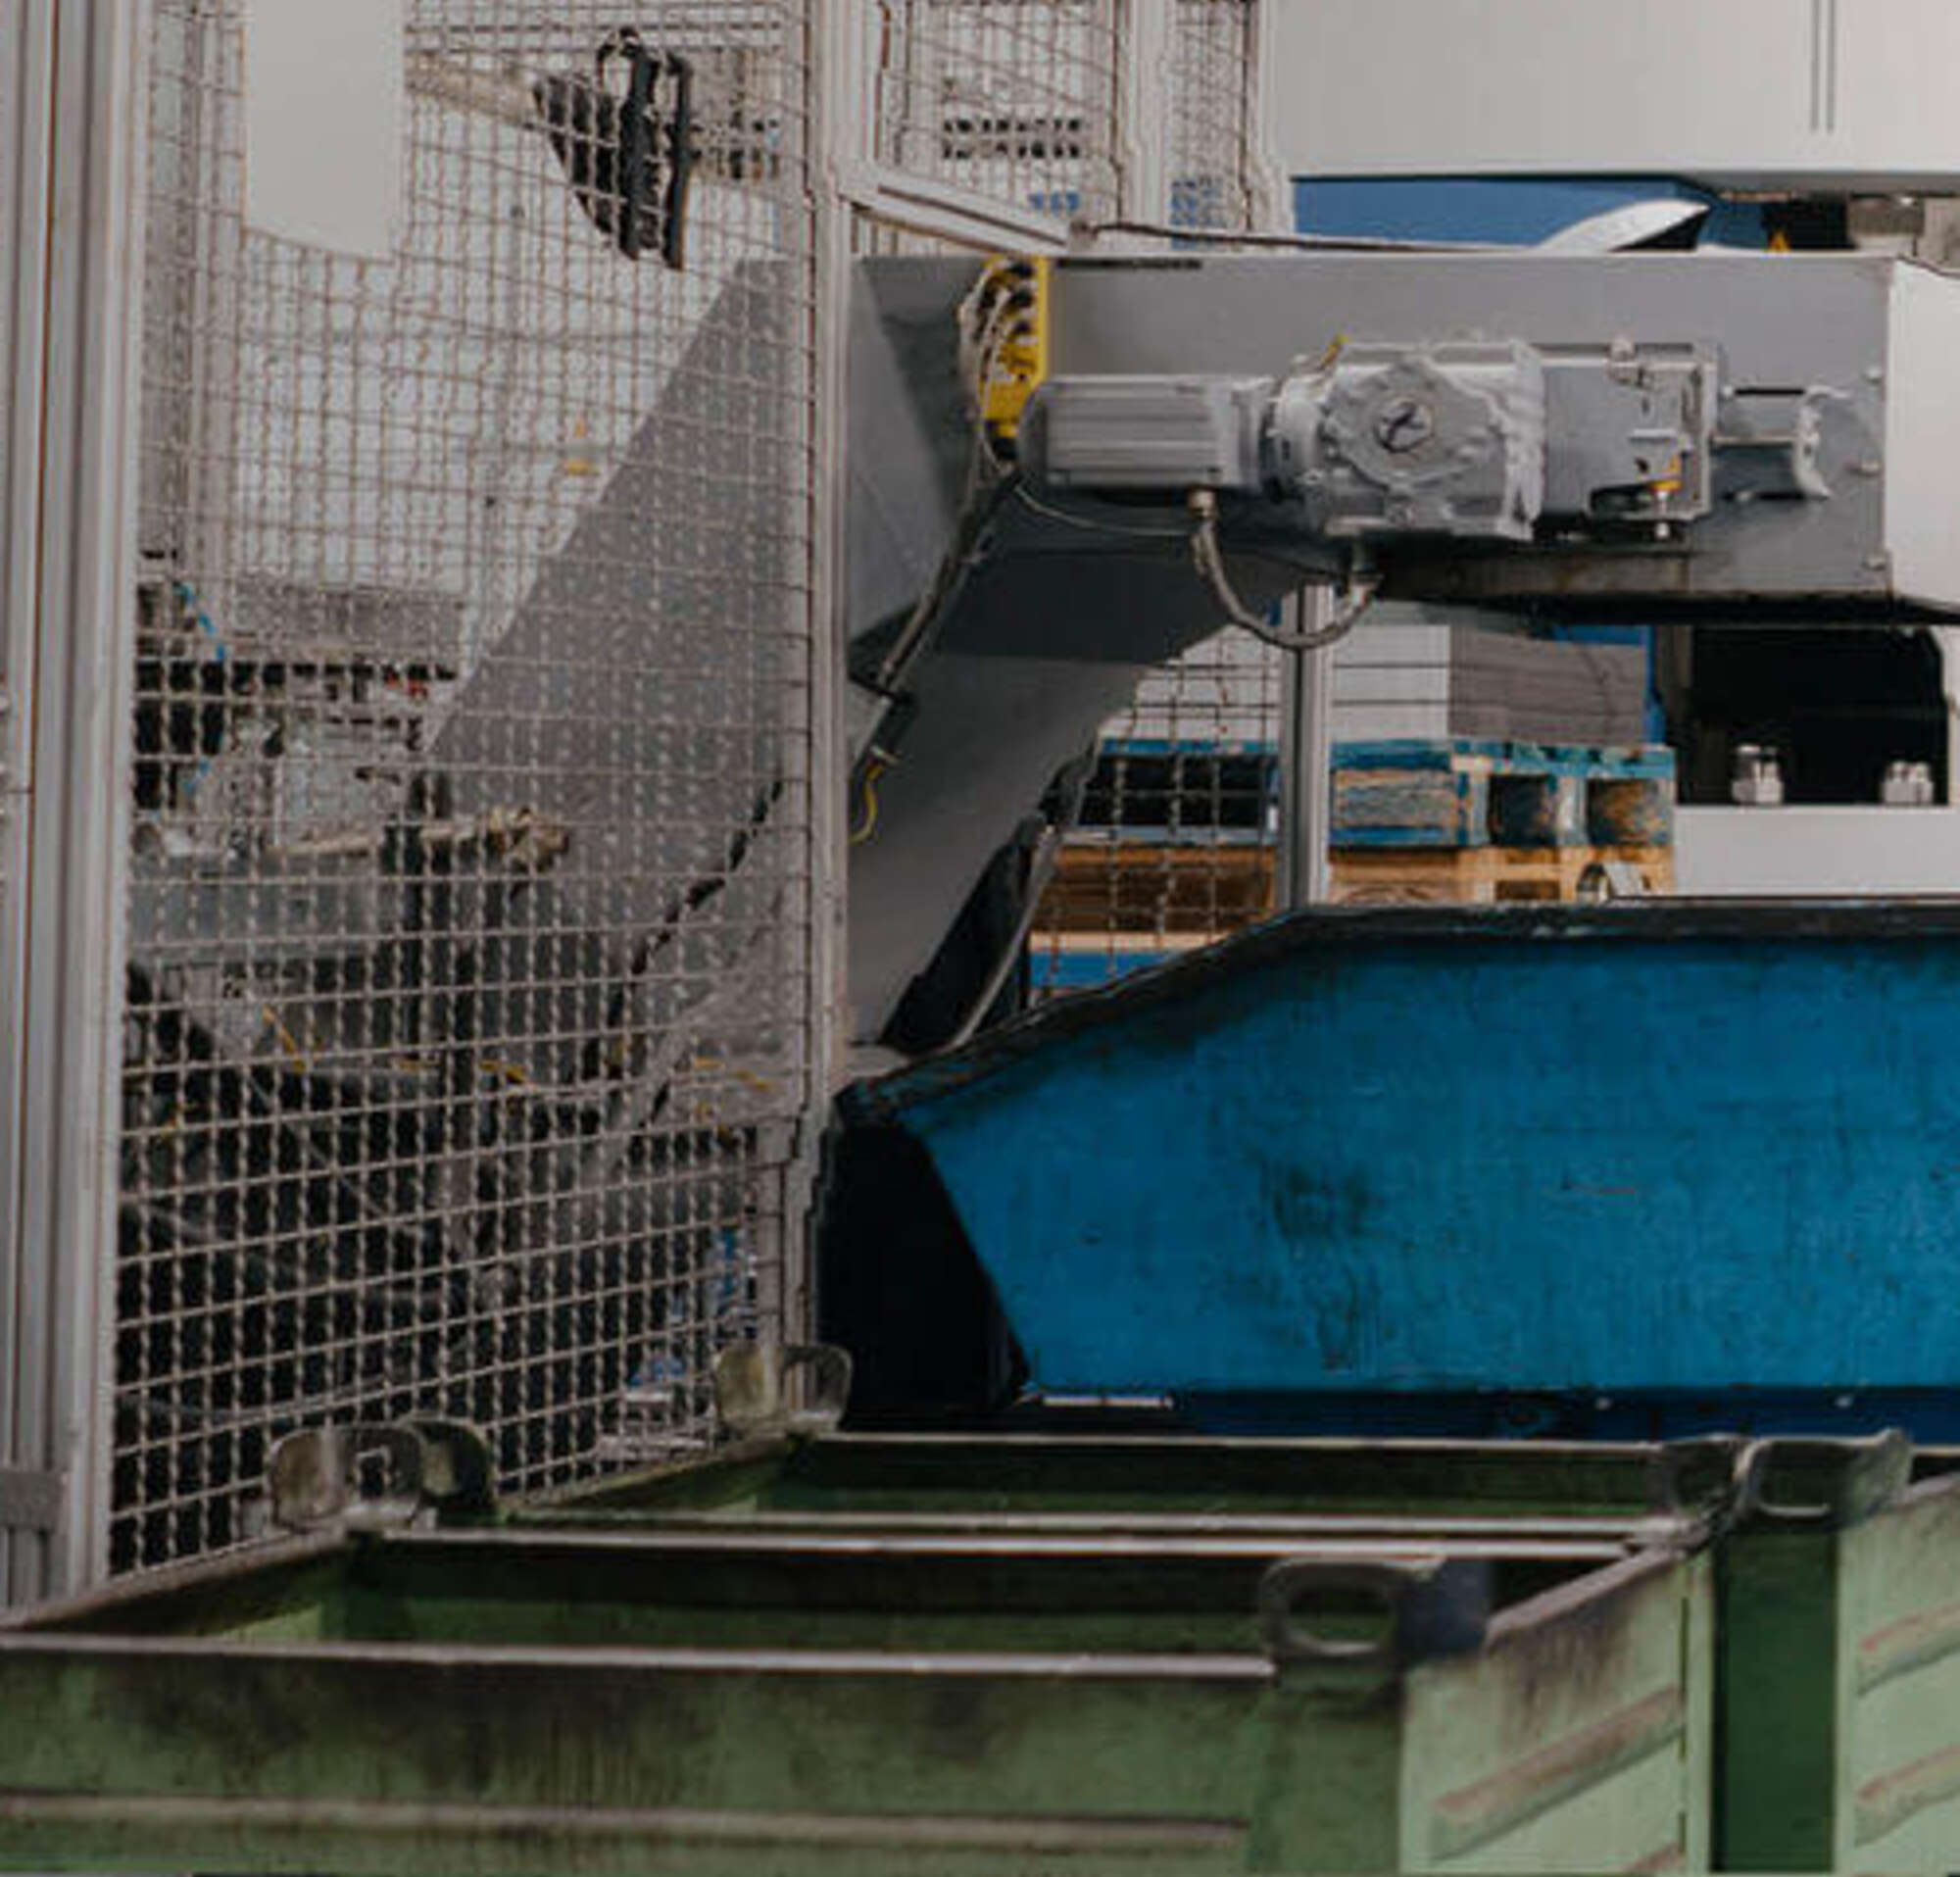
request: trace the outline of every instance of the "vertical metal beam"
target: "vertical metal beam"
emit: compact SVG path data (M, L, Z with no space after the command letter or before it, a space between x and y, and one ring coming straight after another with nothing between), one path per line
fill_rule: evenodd
M1285 661L1282 695L1279 898L1283 911L1323 903L1331 897L1332 771L1332 698L1336 653L1332 647L1315 652L1290 654ZM1276 33L1280 0L1254 0L1254 21L1249 38L1250 68L1247 74L1249 186L1255 227L1270 231L1291 231L1295 223L1292 183L1277 153ZM1288 603L1286 611L1294 626L1318 629L1327 623L1333 602L1329 589L1312 586Z
M1269 232L1292 232L1296 226L1292 180L1279 154L1277 137L1278 104L1277 22L1280 8L1290 0L1251 0L1254 17L1249 38L1250 65L1246 76L1248 120L1248 189L1251 201L1254 227Z
M140 346L142 73L149 0L64 0L61 8L23 8L47 30L41 54L47 131L47 257L38 378L44 408L34 463L34 572L18 627L10 577L8 640L31 636L31 693L23 693L24 872L24 972L18 980L25 1028L11 1052L22 1064L17 1100L0 1124L10 1154L15 1297L12 1445L20 1465L61 1475L65 1492L59 1532L14 1540L7 1591L15 1599L81 1585L106 1569L111 1328L117 1200L117 1103L128 824L128 716L134 623L137 388Z
M848 183L868 149L880 43L868 27L874 11L846 0L808 0L806 12L813 58L810 88L814 253L811 494L811 902L809 978L814 1010L803 1162L813 1195L832 1091L843 1081L850 1029L847 992L848 847L844 563L848 483L842 446L848 413L848 344L855 216ZM806 1209L786 1271L785 1333L792 1337L814 1334L813 1206Z
M25 778L23 697L30 694L39 540L40 450L49 237L50 90L54 33L54 9L9 3L0 29L0 235L9 264L0 304L0 679L7 714L0 720L0 1467L37 1474L41 1438L33 1403L20 1391L30 1345L39 1337L39 1285L30 1281L21 1257L17 1216L21 1050L24 1002L24 817L21 812ZM18 1575L22 1590L39 1586L39 1541L20 1514L0 1506L0 1605L9 1601Z
M1116 0L1118 38L1117 154L1119 167L1119 219L1154 223L1164 222L1170 212L1171 179L1169 107L1175 42L1174 0Z
M1332 739L1331 716L1335 650L1331 648L1286 655L1282 696L1279 898L1282 911L1327 902L1331 894L1330 848L1332 825ZM1327 627L1333 609L1332 589L1313 585L1286 603L1284 612L1290 630L1319 631Z

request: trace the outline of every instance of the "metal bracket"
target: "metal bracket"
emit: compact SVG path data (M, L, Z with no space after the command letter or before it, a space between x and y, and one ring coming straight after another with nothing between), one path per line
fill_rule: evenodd
M1731 1522L1737 1526L1757 1522L1834 1529L1859 1523L1905 1491L1912 1474L1912 1445L1899 1430L1887 1430L1872 1437L1844 1439L1788 1437L1754 1440L1737 1457Z
M269 1477L273 1523L294 1532L333 1527L375 1530L409 1525L428 1514L486 1515L495 1509L494 1473L487 1448L476 1431L461 1423L430 1420L388 1424L359 1423L303 1430L280 1441L274 1449Z
M0 1466L0 1531L55 1532L62 1523L65 1479L60 1473L11 1466Z
M1262 1644L1276 1665L1313 1664L1391 1671L1428 1657L1473 1653L1484 1644L1491 1605L1490 1566L1486 1560L1456 1558L1418 1562L1294 1557L1275 1562L1262 1574L1257 1593L1257 1610ZM1350 1606L1357 1599L1378 1608L1383 1619L1379 1634L1366 1638L1325 1636L1301 1621L1301 1604L1332 1600Z
M1799 393L1737 387L1724 401L1725 426L1713 438L1713 449L1730 457L1730 472L1725 478L1725 495L1729 501L1740 503L1779 498L1828 502L1834 495L1821 467L1827 412L1853 403L1850 393L1829 385L1811 385ZM1756 459L1750 468L1737 464L1736 458Z
M841 1421L852 1384L853 1362L847 1351L828 1345L780 1345L741 1344L722 1351L713 1363L713 1383L718 1414L726 1430L739 1437L828 1433Z

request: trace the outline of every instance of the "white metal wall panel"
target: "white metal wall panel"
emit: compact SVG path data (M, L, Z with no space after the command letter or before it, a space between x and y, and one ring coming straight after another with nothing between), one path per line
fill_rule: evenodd
M1760 188L1819 186L1871 191L1947 183L1960 173L1960 123L1951 109L1952 72L1960 51L1960 10L1943 0L1318 0L1277 9L1277 136L1294 175L1587 173L1674 174Z

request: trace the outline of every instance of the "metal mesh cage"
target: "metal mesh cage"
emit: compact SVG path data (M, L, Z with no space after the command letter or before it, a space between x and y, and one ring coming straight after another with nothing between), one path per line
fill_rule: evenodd
M1242 632L1217 635L1146 679L1131 710L1104 728L1081 816L1046 896L1031 950L1032 980L1038 997L1093 988L1167 956L1214 941L1268 915L1274 908L1283 656Z
M1253 226L1257 217L1258 127L1254 100L1257 0L1175 0L1170 103L1171 223L1186 227L1236 231Z
M642 10L641 39L691 82L667 130L694 160L683 231L664 223L628 259L639 195L610 135L594 56L619 16L584 0L409 0L409 218L390 262L362 262L267 238L244 222L238 0L157 0L153 27L132 865L115 1379L114 1566L128 1569L248 1537L271 1437L302 1420L453 1415L491 1432L505 1489L524 1492L708 1437L708 1361L728 1341L780 1330L798 1124L811 1104L811 267L805 8L712 0Z
M1248 635L1228 631L1147 677L1130 712L1105 725L1081 818L1044 901L1031 950L1031 974L1037 997L1094 987L1179 951L1211 942L1271 914L1275 891L1283 656ZM1172 20L1169 117L1170 222L1174 226L1232 232L1257 222L1258 127L1254 99L1257 0L1176 0Z
M914 176L955 184L992 199L1054 214L1105 218L1115 213L1118 187L1119 7L1116 0L889 0L876 105L878 160Z

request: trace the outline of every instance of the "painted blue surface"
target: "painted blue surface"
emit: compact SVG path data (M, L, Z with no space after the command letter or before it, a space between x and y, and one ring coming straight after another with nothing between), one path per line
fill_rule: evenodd
M1701 239L1705 243L1758 249L1767 244L1762 213L1757 206L1722 203L1701 190L1668 178L1639 179L1607 178L1503 179L1420 177L1366 179L1295 179L1296 223L1300 231L1332 236L1524 245L1538 243L1575 222L1641 201L1667 199L1714 204Z
M864 1098L923 1141L1042 1387L1092 1393L1290 1397L1495 1392L1567 1396L1787 1390L1800 1396L1960 1388L1960 931L1792 937L1742 916L1740 934L1625 914L1454 915L1309 914L1033 1021L984 1050L879 1084Z
M1111 736L1102 739L1099 748L1103 755L1156 757L1191 756L1237 756L1277 758L1280 749L1276 740L1265 738L1205 737L1161 738Z
M1177 954L1144 949L1135 949L1091 953L1036 953L1031 960L1033 987L1038 995L1071 994L1102 988L1171 961Z
M1382 767L1411 770L1449 771L1460 757L1487 759L1503 774L1556 774L1663 780L1672 778L1677 765L1673 751L1665 746L1614 747L1541 744L1474 738L1412 738L1342 742L1333 747L1333 764L1336 770Z

